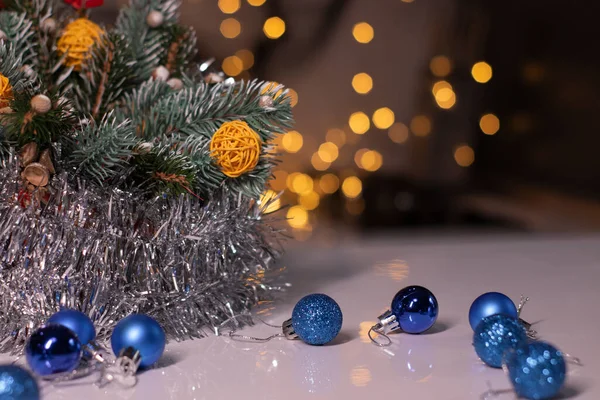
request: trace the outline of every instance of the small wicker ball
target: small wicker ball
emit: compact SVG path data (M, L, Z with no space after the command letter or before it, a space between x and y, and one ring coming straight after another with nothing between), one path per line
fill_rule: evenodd
M183 88L183 83L181 79L177 78L170 78L166 83L174 90L179 90Z
M31 98L30 104L33 111L39 114L45 114L51 109L52 105L50 98L43 94L38 94Z
M0 108L8 107L10 102L13 98L13 90L8 78L0 73Z
M57 49L60 55L68 54L63 64L69 67L73 66L76 71L81 70L82 63L91 57L90 51L95 43L97 43L104 34L104 30L96 24L85 18L80 18L73 21L67 25L57 43Z
M146 18L146 21L148 25L152 28L156 28L162 25L164 21L164 17L162 13L158 11L154 10L153 10L148 13L148 14Z
M259 136L245 121L236 120L223 123L213 136L210 143L210 149L211 155L224 174L229 177L234 178L254 169L259 161L262 141Z
M152 77L156 80L164 81L168 80L170 75L169 70L165 67L161 65L155 68L152 74Z

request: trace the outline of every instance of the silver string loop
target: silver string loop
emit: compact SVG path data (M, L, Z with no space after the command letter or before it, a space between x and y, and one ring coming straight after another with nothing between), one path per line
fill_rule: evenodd
M369 329L368 334L369 339L376 345L379 347L386 347L391 346L392 342L388 335L383 332L383 330L377 329L379 324L375 325L374 325ZM380 337L380 336L384 338L386 342L381 342L375 338ZM374 332L378 335L375 337L373 337L372 332Z
M267 337L257 337L246 335L236 334L236 329L232 329L226 334L233 340L243 342L264 343L276 338L283 337L287 337L283 332L271 335ZM259 317L253 317L249 314L241 314L239 315L234 315L224 321L217 327L215 327L215 332L217 336L221 336L221 328L225 325L232 321L237 321L237 317L245 317L251 320L256 320L269 327L282 329L282 325L277 325L269 323L265 321Z

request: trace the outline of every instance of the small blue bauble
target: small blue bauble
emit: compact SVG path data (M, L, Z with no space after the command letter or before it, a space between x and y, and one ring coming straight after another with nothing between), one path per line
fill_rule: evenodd
M295 306L292 313L292 325L296 334L306 343L313 345L322 345L327 343L334 339L341 330L343 318L341 309L337 303L330 297L324 294L313 294L303 297Z
M0 365L0 400L39 400L40 398L38 385L32 375L24 369L20 367L12 365Z
M26 345L25 350L26 357L29 367L38 375L45 376L57 373L68 372L73 371L78 365L82 355L82 347L80 342L75 333L69 329L61 325L50 324L41 327L32 333Z
M483 318L497 314L502 314L510 316L514 318L518 318L517 308L512 300L504 294L496 292L488 292L478 297L472 304L469 311L469 323L474 331Z
M62 325L72 330L78 336L80 343L84 345L95 339L96 333L93 323L87 315L77 310L71 309L64 309L54 314L48 319L48 323Z
M423 332L429 329L435 322L438 316L439 309L437 300L431 291L421 286L408 286L399 291L393 298L391 306L391 310L399 324L400 328L403 332L414 334Z
M565 381L566 373L566 366L565 361L561 352L553 346L544 342L534 342L522 347L521 347L508 356L506 364L509 372L509 377L514 387L517 394L521 397L536 400L550 399L557 395Z
M519 321L515 318L500 314L496 314L485 318L480 322L475 330L473 338L473 345L477 354L481 360L491 367L500 368L508 351L513 350L527 343L527 337L526 330Z
M155 363L161 356L164 350L166 342L166 336L161 326L152 318L143 314L132 314L119 322L116 326L111 336L111 345L114 353L117 357L121 350L130 347L140 352L141 360L140 367L148 367Z

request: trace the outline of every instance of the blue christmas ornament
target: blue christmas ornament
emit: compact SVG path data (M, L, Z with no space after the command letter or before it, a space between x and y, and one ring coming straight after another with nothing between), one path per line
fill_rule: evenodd
M286 337L290 339L299 338L308 344L315 345L322 345L331 341L337 336L341 329L343 320L342 312L338 304L330 297L324 294L313 294L303 297L295 306L292 313L292 318L283 323L283 330Z
M47 322L50 324L55 324L62 325L72 330L77 336L80 342L84 345L95 339L96 333L93 323L87 315L77 310L71 309L64 309L52 315Z
M393 298L391 306L391 313L395 316L400 328L403 332L414 334L421 333L427 330L433 326L438 317L439 309L437 300L431 291L421 286L408 286L399 291Z
M475 330L473 338L473 345L477 354L481 360L491 367L500 368L508 351L512 350L527 344L527 336L526 331L522 324L515 318L500 314L496 314L485 318L480 322Z
M33 371L38 375L45 376L53 374L73 371L78 365L82 355L82 347L80 342L75 333L71 330L61 325L50 324L41 327L32 333L25 347L25 353L28 364Z
M562 353L552 345L544 342L534 342L519 348L507 357L506 365L508 369L509 377L517 394L521 397L529 399L538 400L550 399L557 395L565 381L566 373L566 364Z
M483 318L497 314L503 314L514 318L518 318L518 313L517 308L512 300L504 294L496 292L488 292L478 297L472 304L469 311L469 323L474 331Z
M39 388L33 376L26 370L20 367L12 365L0 365L0 399L5 400L40 400Z
M141 358L140 367L148 367L155 363L161 356L164 350L166 342L166 336L161 326L152 318L143 314L132 314L119 322L116 326L111 336L111 345L114 353L117 357L124 349L131 348L138 351Z

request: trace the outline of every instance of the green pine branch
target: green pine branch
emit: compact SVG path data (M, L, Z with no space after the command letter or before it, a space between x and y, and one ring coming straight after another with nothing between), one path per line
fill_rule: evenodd
M7 38L6 41L12 44L16 55L21 61L21 66L27 64L32 64L36 63L37 57L37 43L34 41L35 33L32 27L32 21L28 19L26 13L10 12L0 12L0 28L5 34Z

